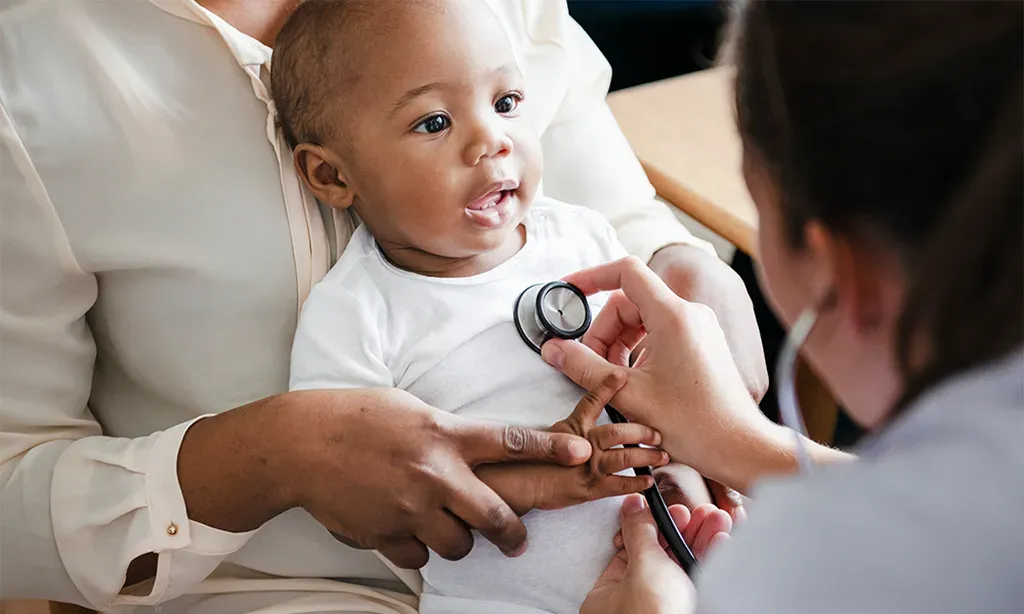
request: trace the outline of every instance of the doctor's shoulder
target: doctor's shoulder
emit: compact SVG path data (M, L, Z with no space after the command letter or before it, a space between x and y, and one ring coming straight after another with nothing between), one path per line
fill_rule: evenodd
M840 465L817 468L813 476L768 480L755 490L748 521L734 531L735 539L711 554L699 586L701 603L697 612L743 612L782 613L927 612L931 614L962 612L1010 612L1024 603L1024 585L1017 576L1024 567L1024 533L1019 524L1020 478L1003 486L1017 491L992 492L1004 472L984 476L984 463L962 457L962 447L975 448L975 443L962 438L924 442L920 447Z

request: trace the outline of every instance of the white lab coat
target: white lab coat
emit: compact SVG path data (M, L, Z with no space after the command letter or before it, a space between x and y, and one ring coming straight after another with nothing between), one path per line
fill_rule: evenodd
M176 476L177 448L188 425L197 418L287 390L289 350L300 303L343 247L352 229L349 219L324 210L302 189L277 131L264 84L271 51L189 0L0 0L0 499L0 592L5 598L36 597L106 608L163 603L163 612L318 611L409 611L408 598L328 579L405 588L374 554L347 549L302 511L291 511L252 534L230 534L189 521ZM596 209L608 217L628 250L644 258L669 243L697 243L659 202L603 101L611 70L593 44L569 17L564 3L551 0L488 0L505 24L527 74L531 112L541 131L546 163L543 189L548 195ZM128 563L147 551L160 553L156 580L119 595Z

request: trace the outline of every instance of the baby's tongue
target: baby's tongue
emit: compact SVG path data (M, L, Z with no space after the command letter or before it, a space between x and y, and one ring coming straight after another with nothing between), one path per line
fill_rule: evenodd
M467 208L472 211L479 211L494 207L500 199L502 195L501 190L485 195L485 196L471 203Z

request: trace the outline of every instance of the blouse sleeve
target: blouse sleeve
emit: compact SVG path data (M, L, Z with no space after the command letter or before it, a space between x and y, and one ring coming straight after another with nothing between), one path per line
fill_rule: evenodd
M171 599L205 578L226 555L240 548L252 534L231 534L189 521L177 477L177 456L180 443L191 422L141 438L106 437L88 407L96 347L85 316L97 299L97 279L78 265L43 183L0 100L0 370L0 553L0 593L6 598L37 598L76 603L99 609L122 604L155 604ZM157 577L143 585L123 589L129 563L145 553L158 553Z

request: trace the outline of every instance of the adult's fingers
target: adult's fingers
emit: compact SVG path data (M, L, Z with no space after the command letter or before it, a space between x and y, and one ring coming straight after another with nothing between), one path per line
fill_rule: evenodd
M581 387L588 390L594 389L600 382L614 372L625 368L610 363L604 358L598 355L590 348L583 344L559 339L553 339L542 345L542 355L544 360L567 376Z
M682 505L670 505L669 509L671 516L677 527L686 527L690 520L690 513L688 508ZM621 528L613 538L613 544L615 548L622 549L624 546ZM664 549L668 547L667 542L663 535L659 532L658 539L660 547Z
M515 556L522 553L526 547L527 534L526 529L521 520L503 499L499 496L470 471L458 471L455 476L449 477L451 488L446 506L451 513L467 525L479 531L487 539L493 543L504 553L509 556Z
M622 505L621 518L623 542L631 563L641 565L646 561L668 556L659 543L657 527L642 495L628 495Z
M578 432L585 433L594 425L603 413L605 405L609 403L616 393L625 385L626 379L625 373L621 371L612 371L595 387L589 390L579 402L568 419L580 428Z
M427 563L429 556L426 546L417 540L411 538L409 539L385 541L379 544L377 550L397 566L404 569L419 569Z
M585 438L565 433L545 432L514 425L499 425L489 422L462 419L452 416L455 420L449 427L451 437L458 445L464 459L471 467L481 463L502 462L531 462L554 463L564 466L576 466L588 460L591 455L591 445Z
M648 325L648 330L658 327L657 322L666 311L667 306L681 300L672 291L644 262L635 257L628 257L617 261L568 275L564 280L576 286L588 295L601 291L609 291L621 289L627 298L638 308L642 321Z
M732 527L731 517L725 512L710 504L706 504L697 507L692 512L690 521L683 532L683 536L698 558L703 558L707 553L715 536L721 533L728 533Z
M599 455L596 462L598 472L604 475L612 475L628 469L639 467L661 467L671 461L666 452L652 448L642 448L628 447L605 451Z
M621 423L615 424L603 425L594 429L589 435L592 442L600 450L606 451L618 445L635 444L641 444L653 446L659 446L662 442L662 437L660 433L647 425L636 423Z
M601 311L597 314L592 325L582 339L583 343L613 364L628 366L629 355L646 335L639 309L620 291L613 293Z
M433 514L428 518L424 518L420 528L416 533L417 538L425 545L440 556L448 560L458 560L464 558L473 548L473 538L466 524L451 514L445 511Z

